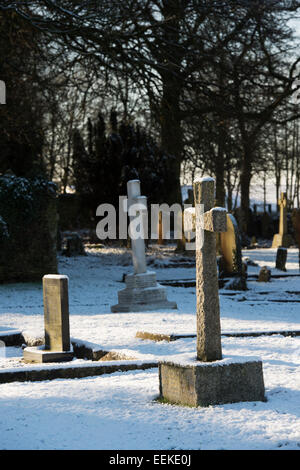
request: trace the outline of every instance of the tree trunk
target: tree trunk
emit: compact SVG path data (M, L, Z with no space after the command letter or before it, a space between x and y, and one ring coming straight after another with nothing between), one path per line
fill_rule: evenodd
M250 196L250 184L252 176L252 148L248 145L244 145L244 152L242 164L240 180L241 186L241 211L239 223L240 225L240 229L246 234L247 232L249 220Z
M233 198L232 193L233 195L231 180L231 175L230 171L227 171L227 208L228 212L230 212L232 211L233 203Z
M168 165L169 173L168 177L169 195L167 203L171 204L176 203L182 203L181 186L180 182L181 164L183 156L183 138L181 126L181 121L180 98L182 90L182 84L181 69L184 52L178 46L182 33L180 27L181 22L185 16L185 4L178 0L163 0L161 11L166 22L162 27L162 41L158 44L160 53L158 55L159 61L163 64L163 68L159 68L162 84L162 94L160 106L160 121L161 145L163 150L173 157Z
M218 148L215 168L216 186L216 200L215 202L216 206L223 207L225 206L225 187L224 183L225 177L225 164L224 160L225 152L224 153L225 137L224 124L220 123L219 127L218 144Z
M179 103L180 87L176 81L169 76L163 76L163 94L161 102L161 113L160 117L161 133L161 145L163 150L168 153L171 157L169 164L169 173L168 177L169 191L168 204L178 203L182 203L180 176L182 156L182 151L183 145Z

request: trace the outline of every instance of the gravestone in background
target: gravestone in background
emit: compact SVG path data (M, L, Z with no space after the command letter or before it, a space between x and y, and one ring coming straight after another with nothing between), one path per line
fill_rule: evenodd
M294 232L294 236L298 246L300 249L300 209L293 209L292 214L292 221Z
M237 290L247 290L246 277L247 274L243 265L242 258L241 238L237 222L232 214L227 214L227 230L218 234L219 244L219 251L221 255L221 259L219 264L221 276L233 276L234 278L228 285L227 283L225 288Z
M263 266L260 270L258 278L258 282L269 282L271 279L271 271L267 266Z
M69 234L68 234L65 239L65 248L62 253L65 256L69 257L78 256L82 256L86 255L83 242L82 239L78 233L74 232Z
M276 257L276 269L278 269L282 271L286 271L287 250L287 248L282 247L278 247Z
M131 237L132 259L133 259L134 273L126 276L125 279L126 288L118 292L118 304L111 306L111 312L134 312L165 309L176 309L178 305L174 302L168 301L166 288L158 284L156 280L156 272L147 271L145 247L145 241L143 237L144 230L144 226L140 228L141 236L137 238ZM133 223L140 214L145 221L147 206L147 197L141 196L139 180L132 180L127 183L128 199L128 210L130 213L130 208L135 205L140 207L136 215L129 215L130 222Z
M285 192L281 192L281 197L279 201L280 212L279 229L279 233L274 235L272 246L272 248L277 248L281 246L287 248L288 248L294 243L290 234L288 234L287 225L287 197Z

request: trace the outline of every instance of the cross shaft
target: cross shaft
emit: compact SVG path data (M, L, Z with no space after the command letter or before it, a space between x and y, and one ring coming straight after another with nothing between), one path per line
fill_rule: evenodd
M203 242L201 246L197 246L196 253L196 278L197 300L197 360L208 362L222 359L220 317L220 313L218 289L218 277L216 257L216 232L221 232L226 231L226 210L219 208L213 208L215 192L215 182L213 178L204 178L194 182L194 194L195 204L202 204L204 207L204 216L200 217L196 217L196 239L203 237Z

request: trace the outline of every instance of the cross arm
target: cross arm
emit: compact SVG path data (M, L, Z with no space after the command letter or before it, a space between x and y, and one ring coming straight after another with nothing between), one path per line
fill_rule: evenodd
M227 232L227 213L226 209L220 207L216 207L204 213L204 230L212 232ZM194 207L184 210L184 227L185 231L196 231L196 211Z
M227 212L225 208L217 207L216 207L204 213L204 230L212 232L226 232L227 230Z

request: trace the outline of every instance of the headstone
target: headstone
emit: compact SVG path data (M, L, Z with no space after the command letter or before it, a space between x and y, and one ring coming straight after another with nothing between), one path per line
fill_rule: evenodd
M181 238L178 238L177 243L177 245L175 251L177 253L184 253L186 249L186 239L184 231L185 221L184 219L185 215L183 211L181 216L181 214L180 213L179 217L182 217L180 224L182 228Z
M151 271L147 271L145 248L145 241L143 236L137 238L131 237L132 256L134 269L134 273L126 276L125 279L126 288L118 292L118 304L111 306L111 312L137 312L153 310L168 309L177 309L176 302L167 301L167 293L166 288L158 284L156 280L156 273ZM128 211L133 204L138 204L146 212L147 204L147 197L141 196L139 180L132 180L127 183L128 199ZM134 222L135 216L130 216L130 222Z
M70 257L75 256L82 255L86 255L84 248L84 246L81 238L79 234L74 232L67 236L66 239L65 244L66 242L66 247L64 251L63 250L63 255Z
M163 400L178 404L193 406L206 406L243 401L251 401L264 400L264 386L261 361L256 358L222 358L217 266L216 259L216 232L226 232L226 210L221 208L213 208L215 185L214 178L203 178L194 182L194 192L196 207L196 231L197 243L196 256L197 294L197 356L180 362L163 361L159 363L160 396ZM200 216L197 208L201 203L204 207L204 214ZM203 243L198 243L202 237Z
M250 244L250 248L256 248L257 246L257 240L255 236L252 236Z
M300 269L300 209L293 209L292 214L292 221L294 232L295 239L299 249L299 271Z
M221 255L220 270L220 275L223 277L234 277L225 287L226 289L241 290L247 290L247 282L246 284L247 273L244 268L242 258L241 238L237 222L232 214L227 214L227 228L226 232L221 232L219 235L219 251Z
M186 204L190 204L194 205L194 198L193 191L192 189L188 189L188 196L186 200L183 202Z
M279 201L280 212L279 229L279 233L275 235L273 239L272 248L277 248L280 246L288 248L293 244L292 236L287 233L287 206L288 202L287 200L286 193L282 191L281 196L281 197Z
M183 229L185 238L185 242L189 243L193 243L194 241L195 227L196 221L195 223L196 218L195 213L195 207L189 207L184 210L183 219ZM189 250L191 250L191 246L189 246Z
M258 278L258 282L269 282L271 278L271 271L267 266L263 266L260 271L259 274Z
M261 217L261 234L262 238L267 239L271 238L273 234L273 223L272 218L269 213L265 212L264 212Z
M247 277L247 270L244 266L242 260L241 238L237 222L232 214L227 214L226 219L226 224L227 228L226 232L222 232L216 233L216 253L220 255L218 264L220 277L234 277L226 286L225 289L236 290L247 290L247 285L246 281ZM195 232L196 226L196 213L194 207L185 210L185 229L189 232Z
M300 249L300 209L293 209L292 214L292 221L294 232L295 239Z
M287 248L282 247L278 247L276 257L276 269L278 269L282 271L286 271L287 250Z
M45 336L45 345L40 347L28 347L23 350L23 357L25 362L62 362L72 360L73 356L70 340L69 321L68 281L68 277L64 275L45 275L43 279L44 318Z
M226 232L220 233L220 252L223 258L223 262L225 274L235 274L239 273L239 267L242 261L241 249L240 236L237 223L233 215L227 213L227 228Z
M158 227L158 245L163 245L164 241L163 236L163 222L162 211L159 212Z

